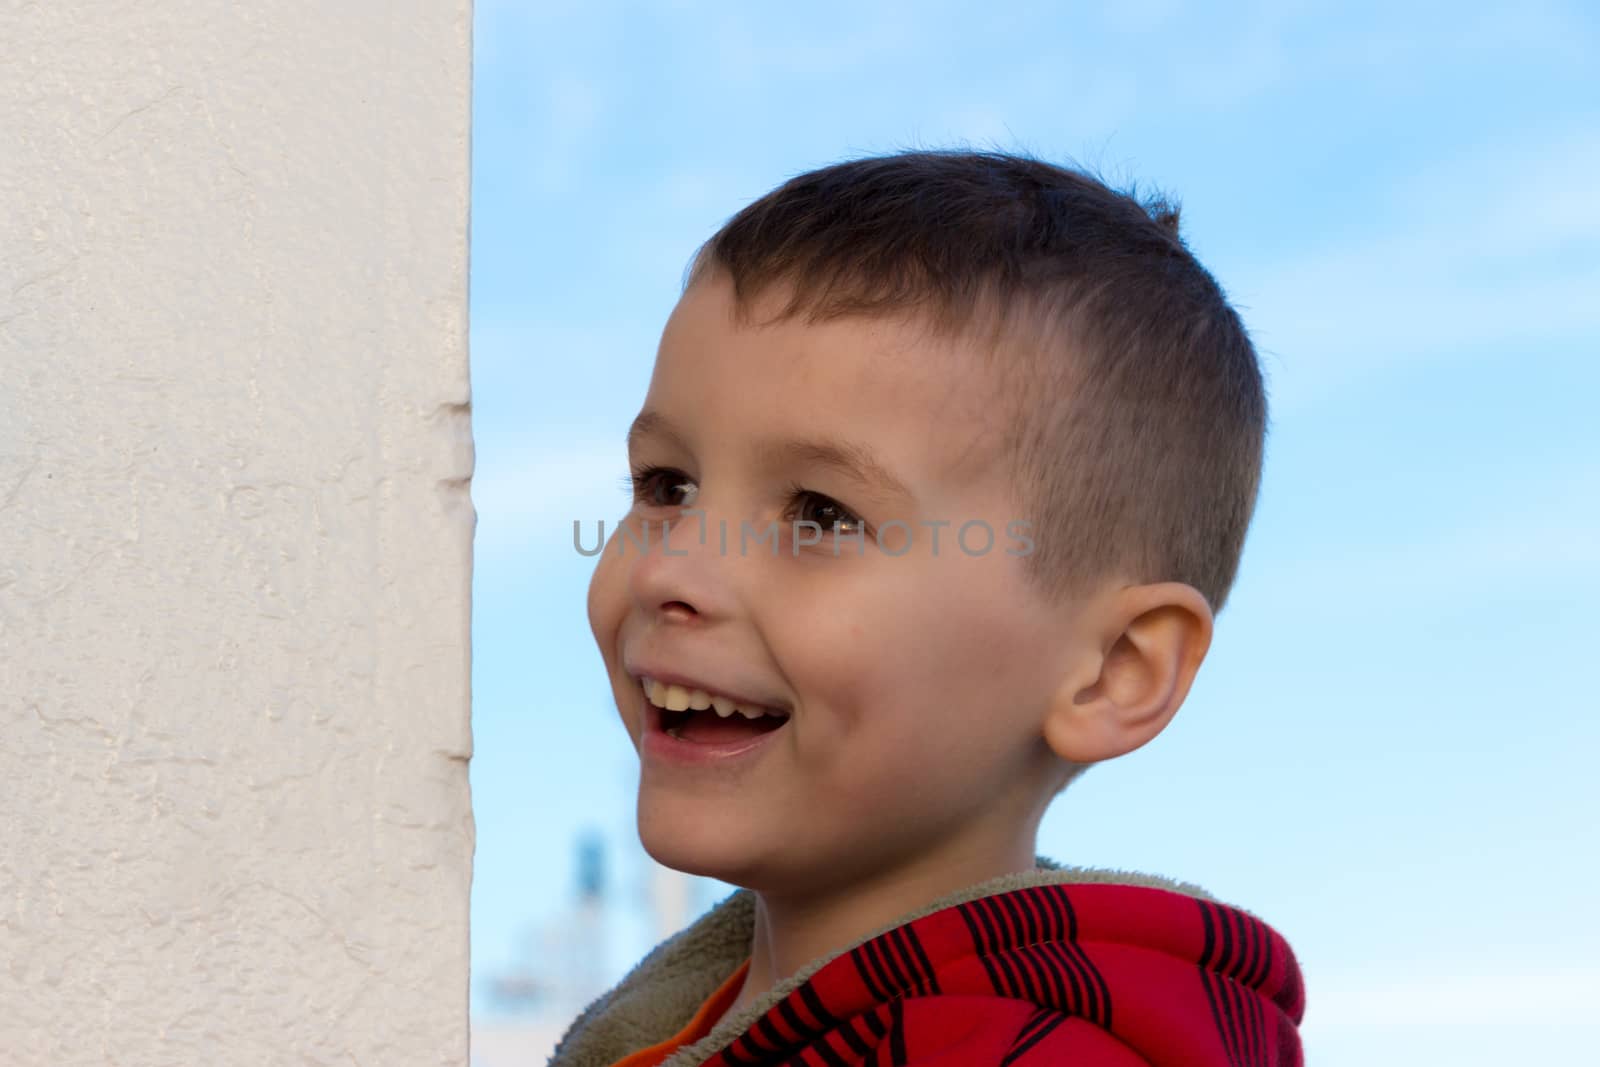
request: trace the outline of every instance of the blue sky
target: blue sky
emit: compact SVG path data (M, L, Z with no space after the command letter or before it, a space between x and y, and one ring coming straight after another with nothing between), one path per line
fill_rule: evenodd
M571 519L613 519L625 509L623 432L643 397L656 343L691 252L733 212L794 173L867 152L971 144L1076 160L1181 198L1186 239L1238 304L1261 352L1273 408L1265 480L1238 581L1194 690L1172 726L1147 748L1090 772L1051 809L1039 850L1064 862L1143 869L1191 880L1273 922L1298 951L1309 985L1306 1041L1312 1064L1525 1063L1600 1041L1600 928L1591 915L1600 868L1596 601L1600 590L1600 204L1593 191L1600 168L1600 20L1578 4L833 4L560 4L479 1L475 17L471 318L478 524L474 588L475 1007L487 1011L481 988L572 895L574 839L590 826L607 835L619 897L632 905L644 867L632 830L634 763L583 616L590 562L571 550ZM605 963L616 972L649 946L624 928Z

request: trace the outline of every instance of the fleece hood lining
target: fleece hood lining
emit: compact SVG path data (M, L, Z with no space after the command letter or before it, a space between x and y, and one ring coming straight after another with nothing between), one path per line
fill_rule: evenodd
M573 1022L548 1067L609 1067L632 1052L668 1039L685 1025L699 1007L749 956L754 928L755 893L740 889L646 956L620 983L593 1003ZM677 1051L664 1060L661 1067L695 1067L718 1052L831 961L903 924L980 898L1030 887L1064 884L1095 883L1141 886L1166 890L1209 901L1216 899L1196 885L1155 875L1098 868L1068 867L1038 856L1034 871L1005 875L950 893L877 929L828 956L817 958L738 1012L721 1019L704 1039Z

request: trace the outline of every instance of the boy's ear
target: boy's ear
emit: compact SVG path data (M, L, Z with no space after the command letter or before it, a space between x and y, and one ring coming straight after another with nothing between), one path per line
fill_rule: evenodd
M1188 584L1169 582L1126 587L1097 602L1084 620L1091 640L1077 653L1047 713L1043 738L1059 758L1084 765L1113 758L1143 746L1165 728L1181 705L1208 650L1213 632L1213 615L1203 595Z

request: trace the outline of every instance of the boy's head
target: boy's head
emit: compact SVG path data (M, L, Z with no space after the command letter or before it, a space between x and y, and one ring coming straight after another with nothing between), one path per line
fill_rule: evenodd
M663 336L647 398L628 439L637 502L595 569L588 611L627 729L641 751L640 834L660 862L770 892L802 895L912 872L985 874L1027 863L1047 801L1082 767L1138 748L1163 728L1186 696L1235 573L1259 483L1266 414L1260 374L1248 336L1218 287L1177 238L1177 211L1158 201L1149 208L1079 173L1000 153L913 153L850 162L799 176L739 213L702 248ZM639 676L782 711L782 722L657 710Z

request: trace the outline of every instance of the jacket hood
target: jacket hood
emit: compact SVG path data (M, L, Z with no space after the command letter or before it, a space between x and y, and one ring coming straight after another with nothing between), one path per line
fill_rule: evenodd
M814 961L738 1013L724 1017L704 1039L669 1056L661 1067L764 1067L781 1063L1004 1064L1020 1067L1046 1063L1301 1067L1298 1028L1306 1006L1299 968L1288 943L1263 921L1187 883L1133 872L1061 867L1041 857L1035 871L998 878L943 897L833 956ZM756 896L741 889L655 950L575 1021L554 1054L549 1067L609 1067L631 1052L670 1038L750 955Z

